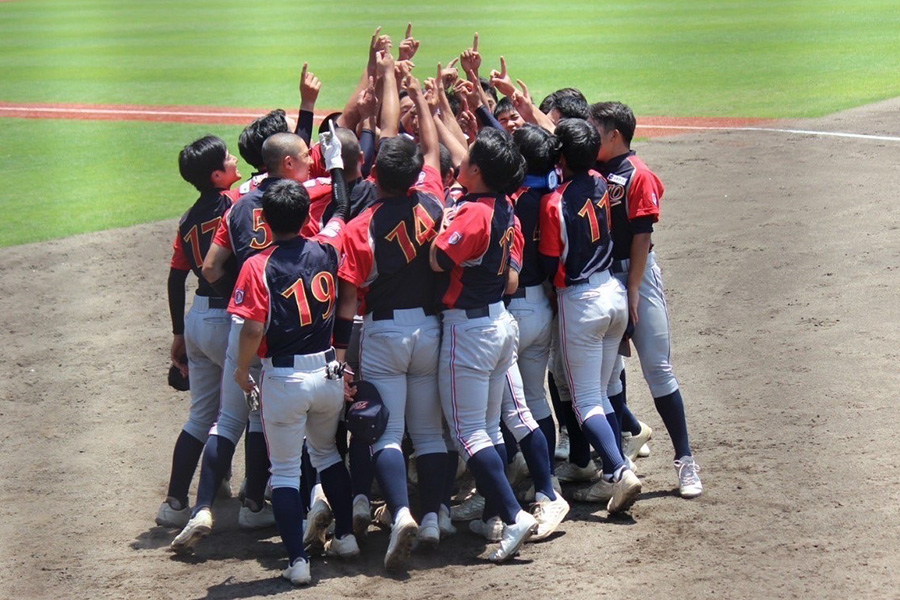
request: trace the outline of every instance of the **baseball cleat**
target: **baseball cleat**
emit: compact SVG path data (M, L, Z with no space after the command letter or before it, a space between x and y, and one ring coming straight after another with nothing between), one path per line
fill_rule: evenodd
M622 451L623 455L632 460L636 459L643 445L645 445L652 435L652 429L646 424L640 421L641 430L638 434L634 435L628 432L622 432Z
M567 460L569 455L569 440L566 428L562 428L559 431L554 457L558 460Z
M418 526L408 510L401 510L396 520L391 529L390 539L387 551L385 555L384 565L387 570L395 570L404 568L407 562L413 544L418 534Z
M470 531L482 537L489 542L499 542L502 538L504 524L499 516L489 518L486 522L478 518L469 522L469 527Z
M282 575L283 578L288 580L295 585L304 585L311 582L311 578L309 561L306 559L301 557L294 560L294 562L287 568L283 570Z
M372 521L371 509L369 500L364 495L360 494L355 497L353 501L352 514L353 531L355 536L360 539L366 537L369 526Z
M503 562L512 558L519 550L524 543L537 531L538 523L534 516L524 511L520 510L516 517L515 523L511 525L505 525L503 529L499 548L492 553L489 558L492 562Z
M614 484L601 478L591 486L583 489L576 490L573 495L574 500L581 502L607 502L613 497L614 489Z
M539 494L537 501L532 513L538 524L535 534L531 537L531 541L538 541L549 537L557 528L568 513L570 508L565 499L558 493L555 500L551 500L542 494Z
M414 453L409 456L407 466L407 477L409 484L414 485L418 485L418 478L417 467L416 454Z
M634 473L630 470L624 469L618 482L615 482L613 486L613 494L607 505L607 511L612 514L626 511L633 505L641 491L642 485L640 481Z
M484 498L476 492L459 505L451 507L450 516L453 521L465 521L474 519L480 517L483 511L485 502Z
M393 523L393 518L386 504L384 504L375 509L373 523L379 527L385 529L390 529Z
M530 475L524 456L521 452L517 452L514 457L513 461L506 466L506 475L511 487L514 489L525 479Z
M259 511L254 511L249 504L252 501L246 501L240 509L238 516L238 524L241 529L260 529L274 526L276 524L272 506L266 503Z
M702 494L703 488L699 475L700 467L694 460L692 456L686 456L674 461L674 466L679 479L679 492L682 498L688 499L697 497Z
M328 526L331 524L333 516L331 509L323 495L315 500L307 515L307 524L304 530L303 543L305 548L323 548L325 544L325 539Z
M587 482L597 480L600 476L593 461L589 461L587 466L581 467L569 462L564 462L556 467L556 476L560 481L571 482Z
M177 554L182 554L190 552L194 547L198 543L210 534L213 524L213 518L209 508L201 508L188 522L184 529L177 535L171 544L170 549Z
M447 537L455 534L457 530L455 526L453 526L450 514L450 509L442 504L439 509L438 516L439 527L441 535L441 537Z
M523 485L516 492L516 497L520 502L531 503L535 502L535 488L532 482L525 491L522 491ZM561 495L562 492L560 483L556 475L551 475L551 481L554 491Z
M186 526L191 517L191 510L188 505L180 509L176 509L172 507L172 502L179 504L174 498L168 497L160 506L155 521L157 525L170 528L182 528Z
M641 446L640 450L638 452L638 457L641 458L645 458L650 456L650 449L649 445L645 443L645 444Z
M359 555L360 551L354 534L349 533L340 538L335 537L328 541L325 546L325 551L328 556L336 556L342 558L353 558Z
M437 513L429 513L424 516L418 530L415 547L417 549L434 549L438 547L441 536L441 531L439 525L439 519Z

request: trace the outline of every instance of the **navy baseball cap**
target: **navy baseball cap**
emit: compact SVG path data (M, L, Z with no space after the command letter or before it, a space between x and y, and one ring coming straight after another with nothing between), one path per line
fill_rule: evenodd
M383 434L386 428L389 416L389 412L382 399L377 389L372 383L365 381L350 382L350 387L354 387L356 391L353 402L348 404L345 411L345 421L347 428L353 436L358 438L370 445L374 444Z

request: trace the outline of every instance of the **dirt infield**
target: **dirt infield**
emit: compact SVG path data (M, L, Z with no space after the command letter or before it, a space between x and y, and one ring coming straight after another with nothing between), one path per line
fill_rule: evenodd
M174 534L152 523L166 486L173 444L187 413L187 397L164 386L170 333L165 292L174 220L6 249L0 259L3 286L0 307L7 323L0 349L0 478L0 597L5 598L433 598L849 598L896 598L900 583L897 531L900 526L900 432L896 426L900 327L900 208L894 198L900 144L751 131L711 132L672 136L640 144L636 150L667 184L662 220L654 236L669 295L674 341L674 364L684 392L692 438L707 492L691 502L677 498L669 443L634 360L629 363L630 401L636 413L655 429L651 456L637 463L645 491L627 519L610 520L598 506L577 505L552 540L526 546L518 559L503 567L487 563L488 547L463 528L434 554L414 556L408 575L386 577L381 564L388 536L373 529L358 560L313 559L313 587L297 591L277 577L286 560L275 529L252 533L237 530L237 500L219 502L214 533L190 559L175 558L165 550ZM900 98L820 119L794 122L796 127L900 135ZM236 480L242 477L242 451L235 459Z
M0 117L40 119L96 120L113 121L126 120L133 121L172 122L202 124L245 125L248 121L266 113L269 109L230 108L201 106L164 106L34 103L28 104L0 102ZM733 127L763 124L769 122L763 119L642 117L636 135L640 137L656 137L679 134L679 131L659 127L697 126L704 127ZM315 123L319 122L335 110L321 110L316 112Z

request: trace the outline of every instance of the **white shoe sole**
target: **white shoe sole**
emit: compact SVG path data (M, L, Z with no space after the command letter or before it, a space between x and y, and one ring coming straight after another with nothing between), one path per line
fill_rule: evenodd
M620 513L628 510L634 504L642 490L642 485L635 475L634 480L629 483L621 490L616 490L607 505L607 509L608 513L613 514Z
M393 548L389 548L385 558L384 565L387 570L397 570L405 568L418 532L418 527L414 521L410 521L397 531L397 536L396 543Z
M194 548L199 542L210 534L212 528L205 525L198 525L191 530L185 538L180 540L177 538L171 544L171 551L177 554L186 554L192 552Z

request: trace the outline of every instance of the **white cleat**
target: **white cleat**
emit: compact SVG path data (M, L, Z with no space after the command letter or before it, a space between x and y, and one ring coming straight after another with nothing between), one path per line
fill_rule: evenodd
M679 492L682 498L688 499L697 497L702 494L703 488L699 475L700 467L694 460L692 456L684 456L674 462L674 466L679 479Z
M189 552L204 538L208 536L211 531L213 524L213 518L209 508L202 508L189 520L185 527L175 538L171 544L170 549L177 554L184 554Z
M558 527L568 513L570 508L569 505L561 495L557 494L555 500L551 500L542 494L538 494L537 501L532 513L538 524L536 532L531 538L531 541L537 541L542 540L550 536Z
M613 514L626 511L633 505L641 491L642 485L640 481L634 473L630 470L624 469L618 482L613 483L613 495L608 502L607 509L610 514Z
M325 546L326 555L335 556L346 559L355 557L359 555L360 551L354 534L350 533L340 538L335 537L328 541Z
M641 458L645 458L650 456L650 449L649 445L645 443L645 444L641 446L640 450L638 452L638 457Z
M480 495L475 493L460 504L455 506L451 507L450 516L453 521L466 521L478 518L482 515L485 503L485 499Z
M470 531L482 537L489 542L497 542L501 541L503 532L504 524L499 516L489 518L486 522L478 518L469 522L469 527Z
M415 547L417 549L436 549L440 543L441 535L441 531L439 525L439 519L437 513L429 513L424 516L418 530Z
M517 452L512 462L506 466L506 475L511 487L514 489L524 480L530 475L524 456L521 452Z
M418 526L408 510L401 510L391 529L390 539L387 551L385 555L384 565L387 570L399 570L406 566L412 547L418 533Z
M455 534L457 530L455 526L453 526L450 514L450 509L443 505L441 505L438 514L438 520L441 537L444 538Z
M333 517L331 509L323 495L315 500L307 515L306 526L304 530L303 542L305 548L319 549L324 548L327 529L331 523Z
M516 517L515 523L511 525L505 525L502 532L502 536L500 542L500 548L494 551L489 558L492 562L503 562L512 558L519 550L524 543L537 531L538 526L538 522L530 513L520 510Z
M352 516L352 527L355 536L360 539L366 537L369 527L372 522L372 518L370 502L364 495L360 494L355 497L353 501Z
M169 497L160 505L155 521L157 525L169 528L182 528L186 526L191 517L191 510L189 505L179 509L173 508L172 503L179 505L181 504L173 498Z
M652 434L652 429L646 424L640 421L641 431L636 435L626 432L622 432L622 451L623 455L632 460L637 458L641 449L651 438Z
M311 582L310 566L308 560L303 558L297 558L291 565L282 572L282 577L288 580L295 585L305 585Z
M254 511L249 504L252 501L246 501L240 509L238 516L238 524L241 529L259 529L271 527L276 524L273 510L270 504L266 504L258 511Z
M556 476L560 481L569 482L589 482L597 479L601 476L592 460L585 467L581 467L569 462L564 462L556 467Z
M566 429L560 429L558 435L557 443L554 456L558 460L568 460L569 452L570 447L568 434Z
M613 497L614 489L614 484L601 478L588 488L576 490L573 495L574 500L581 502L607 502Z

